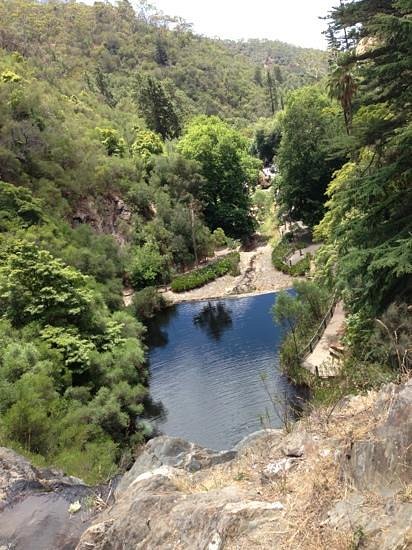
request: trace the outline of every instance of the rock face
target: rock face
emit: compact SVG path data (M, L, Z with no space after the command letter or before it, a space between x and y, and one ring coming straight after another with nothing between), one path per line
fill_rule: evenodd
M374 407L374 414L378 415L381 410L387 411L381 423L370 433L368 438L364 440L353 442L345 454L347 461L344 470L359 490L371 489L386 494L390 492L395 492L411 481L412 453L412 379L404 386L398 386L391 384L382 391Z
M32 466L29 461L9 449L0 447L0 548L19 550L46 550L50 549L69 550L75 548L82 533L89 523L93 514L92 510L83 509L76 515L69 514L69 505L77 501L82 501L96 495L96 489L88 487L79 479L67 476L57 470L47 469L39 469Z
M131 224L132 212L126 203L118 196L114 194L108 194L96 202L93 198L89 197L79 201L76 211L72 215L72 223L75 227L80 224L88 224L97 232L112 235L121 246L127 242L131 228Z
M29 461L8 448L0 447L0 512L8 505L13 504L15 500L20 500L26 494L30 494L34 491L40 491L49 492L64 487L87 487L80 479L64 475L63 473L52 469L38 469L32 466Z
M211 550L288 549L296 547L297 540L301 549L337 549L362 548L391 550L408 548L412 541L412 464L411 455L412 383L401 386L388 386L380 392L346 399L335 410L317 410L309 417L297 423L291 433L274 430L262 431L247 437L236 448L236 453L214 453L175 438L162 437L151 441L118 487L115 504L101 515L96 523L83 534L77 550L181 550Z
M124 492L130 484L134 482L141 474L158 468L162 466L167 466L179 469L183 469L189 472L193 472L232 460L237 454L235 450L217 452L199 446L176 437L160 436L149 441L141 455L137 459L131 470L124 475L117 489L117 493Z

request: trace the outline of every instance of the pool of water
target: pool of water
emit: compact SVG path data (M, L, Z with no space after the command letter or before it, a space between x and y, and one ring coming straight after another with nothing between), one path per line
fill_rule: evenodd
M285 411L295 396L293 388L279 370L279 348L282 330L273 321L271 311L276 293L262 295L222 300L214 300L184 303L164 311L153 319L148 331L150 382L150 395L157 406L156 419L157 428L166 435L178 436L214 449L230 448L248 434L262 428L262 416L264 427L281 427Z

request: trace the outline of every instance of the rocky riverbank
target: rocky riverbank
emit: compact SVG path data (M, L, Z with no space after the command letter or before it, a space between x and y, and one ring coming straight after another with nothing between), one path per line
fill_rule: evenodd
M2 512L0 516L0 544L4 548L40 550L59 548L86 550L120 549L177 550L322 549L347 550L355 548L403 550L412 546L412 380L402 385L388 385L380 391L345 399L335 407L316 410L295 425L291 431L267 430L252 434L231 451L214 452L176 438L163 436L150 441L129 472L124 475L114 493L113 503L106 502L97 516L82 517L67 511L77 500L84 511L96 490L85 486L79 481L51 471L34 469L25 459L6 449L1 450L0 471ZM59 512L51 514L52 497L65 499L65 522ZM27 501L37 495L47 497L44 511L42 502ZM26 502L26 515L22 514L22 505Z

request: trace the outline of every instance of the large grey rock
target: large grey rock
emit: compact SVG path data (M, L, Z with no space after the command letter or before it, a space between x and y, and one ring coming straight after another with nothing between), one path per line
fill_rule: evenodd
M65 475L60 470L36 468L26 459L9 449L0 447L0 546L15 550L47 550L51 549L68 550L75 547L82 533L90 522L94 512L89 506L81 506L81 511L73 516L69 511L70 505L77 501L83 502L99 493L99 489L86 486L81 480Z
M129 472L124 475L117 489L117 494L125 491L134 480L143 473L164 466L168 466L193 472L232 460L237 454L235 450L227 451L216 451L210 450L176 437L160 436L149 441Z
M390 385L383 390L375 406L374 414L380 419L376 428L369 434L367 438L349 445L344 454L344 472L359 490L371 489L386 493L395 491L412 480L412 379L407 384L400 386Z
M242 548L253 548L257 542L253 538L256 527L266 523L276 526L284 506L279 502L269 502L252 499L245 491L236 487L228 486L218 490L187 494L181 493L171 477L155 471L151 473L143 473L140 478L130 485L125 493L121 494L112 509L101 516L99 523L86 531L80 540L77 550L172 550L176 549L189 550L221 550L225 545L226 540L232 536L248 541ZM277 547L272 544L271 548Z
M8 448L0 447L0 512L15 495L30 488L37 488L41 487L39 480L39 472L33 467L29 461Z

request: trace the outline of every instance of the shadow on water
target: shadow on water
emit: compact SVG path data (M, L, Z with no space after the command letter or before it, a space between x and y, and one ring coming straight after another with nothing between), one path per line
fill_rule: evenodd
M153 318L147 321L147 333L146 342L149 348L164 347L168 345L169 341L168 333L165 329L173 318L178 315L178 307L174 305L166 308L160 312Z
M154 401L150 395L147 395L143 401L145 414L141 418L148 419L152 419L158 422L165 422L167 418L167 411L161 401Z
M225 330L232 326L232 319L231 310L222 302L215 303L209 302L202 308L200 312L193 317L193 321L194 325L207 333L210 337L216 341L220 340Z

